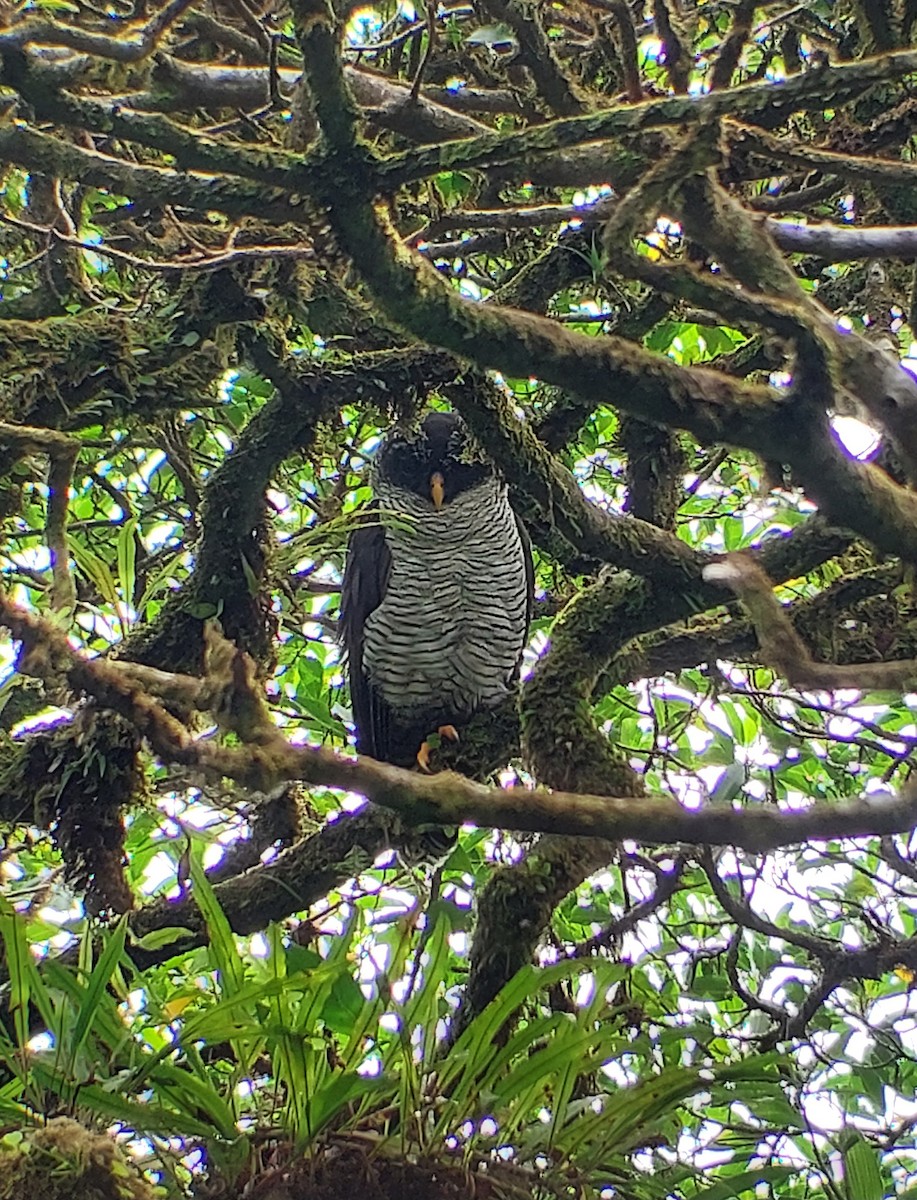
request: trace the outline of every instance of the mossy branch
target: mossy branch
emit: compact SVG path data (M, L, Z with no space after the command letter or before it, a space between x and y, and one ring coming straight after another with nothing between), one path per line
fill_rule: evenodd
M65 47L78 52L125 63L138 61L150 55L170 28L192 4L194 0L171 0L145 22L132 22L128 27L129 37L122 33L112 36L47 19L34 18L18 24L0 34L0 50L16 49L31 44Z
M628 838L647 844L734 845L758 853L812 839L884 835L908 831L917 826L917 787L904 789L895 799L868 797L844 805L819 804L803 811L715 809L687 810L666 797L609 796L488 787L450 773L427 777L366 758L348 759L325 747L294 746L259 722L257 744L232 747L193 738L187 729L117 663L85 658L72 649L65 634L50 622L30 613L0 593L0 621L22 645L16 666L19 672L66 685L121 715L143 736L159 759L193 768L209 778L228 777L249 788L267 791L290 779L356 792L394 811L409 824L457 825L469 820L482 826L613 840ZM248 668L231 673L231 687L223 688L216 715L240 711L231 697L255 677ZM233 647L230 662L240 661Z
M888 431L911 478L917 480L917 383L890 352L861 336L839 330L834 316L806 294L759 219L752 218L710 175L689 180L682 189L685 200L682 213L686 229L717 257L746 288L762 295L764 303L777 309L782 303L789 306L799 326L794 338L801 355L795 371L794 389L821 404L831 400L825 393L826 379L834 374L834 386L849 393L874 423ZM824 491L830 494L834 481L831 475L823 480Z
M219 211L234 216L252 216L282 223L300 221L303 211L282 189L232 177L197 174L132 163L82 147L24 125L0 125L0 159L51 176L77 180L142 201L162 206L183 205L200 212Z
M851 101L875 84L903 78L917 70L917 51L903 51L871 59L805 72L778 84L756 82L699 97L673 96L561 120L513 134L493 134L446 143L442 146L390 156L380 167L380 182L386 191L443 171L501 167L520 162L531 164L557 151L586 143L632 135L655 129L697 125L725 117L734 117L744 122L776 125L795 112L810 110L822 111Z
M338 189L326 199L339 242L351 255L382 308L402 327L483 367L499 369L512 376L537 377L601 403L610 403L647 420L692 432L700 441L744 445L764 457L790 463L805 486L835 522L855 529L885 550L917 560L917 495L900 488L875 467L849 459L833 434L824 412L801 411L794 397L736 381L710 370L681 368L666 358L612 336L599 339L577 334L536 315L477 304L458 295L423 259L399 243L385 218L358 191ZM798 331L797 312L788 315Z
M784 134L778 137L765 131L727 118L722 125L729 155L740 154L751 158L752 164L760 164L760 175L772 177L776 165L808 172L821 171L849 180L882 185L914 186L917 181L917 163L858 154L853 155L799 142Z
M757 633L761 660L780 674L791 686L806 690L834 690L846 688L862 691L887 691L901 692L912 690L917 683L917 660L842 665L816 662L773 593L771 582L761 569L745 554L731 554L704 569L705 580L727 586L739 597Z
M835 521L857 530L883 549L917 560L917 496L895 485L878 469L849 459L832 432L825 412L813 402L801 406L795 397L780 398L769 389L752 387L710 371L680 368L669 360L612 337L599 339L575 334L540 316L472 303L454 292L435 270L398 240L387 219L347 177L348 147L323 197L340 244L351 256L381 306L403 329L483 366L499 369L510 375L539 378L659 423L690 431L701 440L748 446L766 458L789 463L815 498ZM825 364L819 332L803 321L808 365ZM322 68L306 33L301 38L307 73ZM797 310L791 307L789 318L802 342ZM347 89L340 71L334 84L341 93ZM827 390L828 378L817 380Z

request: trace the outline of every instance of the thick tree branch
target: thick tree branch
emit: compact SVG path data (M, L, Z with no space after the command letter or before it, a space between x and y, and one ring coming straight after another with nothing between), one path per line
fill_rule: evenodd
M821 171L845 179L883 185L896 185L913 186L917 167L912 161L874 157L863 154L848 154L798 142L786 136L775 136L763 130L732 120L726 120L723 127L729 154L749 157L752 165L759 165L761 174L772 176L776 166L795 169L806 172Z
M537 376L601 403L613 396L618 407L655 422L691 431L699 440L746 445L766 457L789 463L835 522L857 529L881 548L917 559L917 499L875 468L849 458L834 435L824 413L802 411L794 398L729 380L713 371L681 369L669 360L612 337L598 339L579 335L538 316L476 304L457 295L429 265L395 241L381 216L352 187L326 196L338 238L351 254L378 301L398 324L427 340L515 377ZM798 329L797 315L790 322Z
M265 188L249 180L241 181L228 177L178 172L165 168L129 163L115 157L86 149L23 125L13 124L0 127L0 159L57 177L80 180L131 198L162 206L181 204L200 212L221 211L234 216L250 215L281 223L299 221L303 210L290 202L281 188Z
M796 277L775 246L748 213L708 176L687 182L684 191L691 202L684 209L685 226L724 262L735 276L751 291L768 292L794 306L799 322L807 325L812 335L829 346L838 364L836 386L849 393L875 423L889 432L910 476L917 480L917 382L891 352L861 336L840 331L833 315L804 293ZM817 485L830 504L832 492L841 502L845 484L842 471L830 471ZM805 380L810 392L817 386L817 379ZM813 374L819 371L819 363L811 362Z
M917 787L908 787L896 798L865 797L852 803L815 805L804 811L713 809L692 812L665 798L632 798L486 787L449 772L429 778L366 758L346 759L328 748L294 746L285 741L263 714L251 713L265 703L251 692L252 669L236 650L225 659L228 675L218 703L211 683L206 694L208 704L216 704L223 719L242 721L238 727L250 735L257 730L257 742L237 748L193 739L188 730L117 664L79 656L59 628L17 606L5 594L0 596L0 620L22 644L17 664L19 672L66 685L125 717L162 760L190 767L209 777L227 776L247 787L266 792L289 779L357 792L398 813L409 824L457 825L469 820L483 826L617 840L628 838L647 844L733 845L758 853L806 840L883 835L907 831L917 825Z
M905 77L917 70L917 51L904 51L850 64L832 66L817 72L806 72L778 84L754 83L694 98L674 96L555 122L519 133L504 135L493 134L424 151L413 151L389 157L380 169L380 179L387 190L446 170L503 167L522 160L530 164L547 154L586 142L637 134L653 129L700 125L722 117L736 117L746 123L778 124L792 113L844 104L876 84ZM305 16L305 5L298 6Z
M336 887L370 869L376 858L388 848L395 848L415 831L406 828L394 812L373 805L355 815L342 815L324 825L321 830L294 843L266 863L259 863L237 877L216 882L214 892L233 930L242 936L264 929L270 921L280 921L294 913L305 911ZM161 899L145 906L131 918L131 930L138 938L165 927L182 930L174 942L149 949L134 946L130 956L141 969L207 943L207 930L193 895L173 900Z
M364 67L344 66L345 74L370 126L387 129L419 145L487 133L489 128L466 113L474 104L463 92L459 94L444 88L422 89L421 95L412 101L410 88ZM157 58L156 82L165 86L147 93L129 93L113 98L119 105L141 112L192 110L196 107L257 109L267 104L270 98L270 73L267 67L244 67L227 65L189 64L165 54ZM286 92L294 96L302 73L291 68L279 68L278 77ZM486 112L489 104L496 105L496 111L518 111L518 106L507 96L497 99L483 95L477 101Z
M605 691L612 685L676 672L702 664L725 660L735 662L761 661L755 628L749 620L734 612L721 619L704 614L688 621L687 626L668 626L639 639L625 654L626 674L612 669ZM813 645L839 662L852 665L870 661L869 656L875 649L863 643L862 633L844 628L843 621L854 618L858 605L869 598L886 596L901 583L902 573L900 563L890 563L842 578L813 597L797 600L787 606L786 614L808 646ZM904 628L893 628L895 654L913 655L916 643ZM797 574L791 570L784 578Z
M742 51L751 33L755 11L758 6L756 0L739 0L733 9L731 25L721 46L709 78L710 91L728 87L739 62Z
M917 257L917 226L873 226L866 228L852 228L824 223L806 224L769 218L765 223L765 228L780 248L795 253L812 254L831 262L849 262L861 259L886 258L912 259Z

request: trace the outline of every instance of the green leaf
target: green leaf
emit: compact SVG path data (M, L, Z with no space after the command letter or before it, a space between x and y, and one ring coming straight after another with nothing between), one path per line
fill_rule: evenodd
M9 991L8 1008L13 1017L16 1039L20 1052L25 1052L29 1039L29 1006L35 972L34 963L25 932L25 921L5 899L0 895L0 936L3 940Z
M139 523L137 517L132 517L124 522L118 533L117 546L118 580L122 597L126 605L132 605L136 581L135 567L136 561L136 542Z
M219 616L222 610L222 601L215 604L208 602L197 602L188 606L188 611L191 616L201 620L207 620Z
M879 1163L879 1153L863 1137L858 1136L844 1149L844 1180L848 1200L883 1200L887 1191Z
M240 991L244 982L245 968L230 926L203 868L201 858L202 846L198 843L193 846L189 859L194 898L206 923L209 944L219 975L220 990L224 998L230 999Z
M123 958L127 932L127 914L123 914L112 929L107 931L103 950L89 978L84 995L78 1009L74 1026L67 1048L71 1062L75 1062L98 1015L109 984L116 968ZM126 1029L124 1036L128 1036Z
M779 1166L766 1166L759 1169L734 1173L707 1188L689 1195L685 1200L734 1200L746 1191L751 1196L755 1196L760 1185L766 1184L772 1189L770 1195L780 1195L773 1191L773 1186L788 1181L797 1173L794 1168Z
M329 1028L342 1033L349 1032L359 1017L366 1002L361 989L351 975L342 973L337 976L332 986L330 994L322 1010L322 1019Z
M193 931L185 927L175 926L166 926L139 937L132 938L132 943L146 950L155 951L173 943L180 942L185 939L193 938Z
M83 545L77 537L70 539L69 548L79 570L91 582L107 605L115 612L119 609L119 596L114 577L106 562Z
M110 1091L100 1084L83 1084L79 1090L80 1107L108 1121L119 1121L140 1134L149 1133L158 1136L196 1137L207 1139L213 1138L214 1124L211 1120L202 1120L190 1112L163 1102L166 1096L156 1096L151 1103L139 1103L119 1091ZM35 1084L71 1103L72 1093L72 1082L66 1074L48 1067L42 1062L35 1060L32 1065Z

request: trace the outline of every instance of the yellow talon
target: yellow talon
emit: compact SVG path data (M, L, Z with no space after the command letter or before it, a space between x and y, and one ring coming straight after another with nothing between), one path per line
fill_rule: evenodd
M429 763L433 748L427 739L420 747L416 757L417 767L424 773L433 773ZM436 732L441 738L455 742L460 740L459 733L453 725L447 724L439 727Z
M420 770L425 773L433 773L429 764L429 760L431 752L431 746L425 741L419 748L416 758L417 765Z

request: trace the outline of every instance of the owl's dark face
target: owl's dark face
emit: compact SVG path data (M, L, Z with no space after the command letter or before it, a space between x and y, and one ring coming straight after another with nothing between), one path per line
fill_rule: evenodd
M466 428L457 414L434 412L425 417L418 430L405 432L395 429L384 440L376 459L377 478L411 491L429 501L437 509L494 473L493 468L472 449Z

